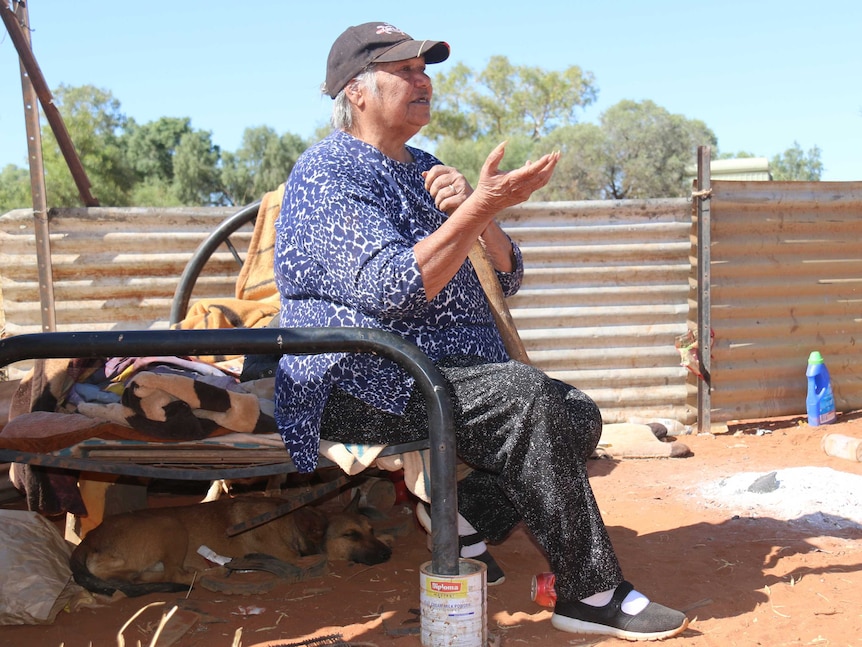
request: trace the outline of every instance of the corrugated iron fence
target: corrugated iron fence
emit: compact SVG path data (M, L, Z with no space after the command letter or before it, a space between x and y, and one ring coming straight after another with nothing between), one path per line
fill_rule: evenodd
M862 409L862 183L737 182L717 181L712 183L710 214L711 259L710 270L711 325L713 330L711 414L714 421L804 414L807 383L805 373L809 351L820 350L830 371L838 411Z
M236 210L231 208L97 208L52 209L49 214L57 331L167 328L172 297L182 271L195 249L222 220ZM0 216L0 271L7 335L42 330L34 224L31 210L19 209ZM239 265L227 248L222 248L213 258L201 283L199 296L231 296ZM246 250L250 238L250 229L233 237L239 249Z
M600 405L606 422L626 421L632 416L672 418L687 423L693 422L695 409L686 406L686 370L680 367L680 358L673 342L685 332L688 313L689 232L691 204L685 199L668 200L602 201L528 204L505 212L499 222L522 247L525 263L525 279L521 291L509 301L512 315L533 364L587 392Z
M504 212L499 221L523 249L526 267L524 288L508 303L532 362L553 376L581 387L598 402L608 423L637 417L670 417L689 425L696 422L698 381L681 364L675 340L697 324L691 277L692 202L685 199L603 202L531 203ZM711 199L711 317L714 334L711 407L713 421L804 413L805 363L809 350L821 350L831 371L840 410L862 408L862 369L855 343L862 330L862 183L714 182ZM58 209L49 214L58 330L166 328L177 278L196 247L232 209ZM0 268L7 335L41 330L32 212L19 210L0 216ZM194 292L194 298L232 295L238 264L226 248L216 254ZM251 235L248 228L232 237L237 248L243 252Z

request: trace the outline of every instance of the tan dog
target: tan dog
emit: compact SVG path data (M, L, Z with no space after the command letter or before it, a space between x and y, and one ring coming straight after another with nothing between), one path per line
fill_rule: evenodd
M183 506L148 509L106 517L100 525L88 533L71 555L70 566L76 582L91 591L110 595L119 590L131 597L148 593L185 590L194 581L196 574L214 566L197 553L199 546L207 546L220 556L237 558L252 554L266 554L286 562L295 562L301 556L324 553L329 560L346 560L370 565L387 561L391 555L391 548L376 538L370 520L359 512L358 496L341 512L328 517L317 508L306 506L232 537L225 532L230 527L274 510L286 501L272 497L227 499Z

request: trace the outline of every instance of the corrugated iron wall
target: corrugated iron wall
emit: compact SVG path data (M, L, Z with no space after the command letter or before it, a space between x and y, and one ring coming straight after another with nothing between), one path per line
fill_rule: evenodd
M554 376L581 387L598 401L608 422L626 420L633 416L674 418L691 425L696 417L696 381L680 365L674 341L695 323L688 321L692 290L689 260L692 204L685 199L608 202L533 203L502 213L501 222L522 247L527 269L523 290L509 303L532 362ZM710 315L713 329L711 415L713 421L804 414L806 360L811 350L820 350L830 369L839 411L862 409L862 363L857 345L862 333L862 183L714 182L710 202ZM92 330L166 327L177 278L196 247L233 209L89 209L59 209L50 215L58 330ZM37 262L32 212L17 210L0 216L0 272L6 335L41 330ZM207 267L193 297L232 295L238 264L224 247ZM241 253L248 246L249 228L232 237Z
M183 269L196 248L221 221L236 210L232 208L77 208L73 209L52 209L49 215L57 331L167 328L173 294ZM32 210L19 209L0 216L0 266L2 270L2 289L7 335L41 331L41 320L35 237ZM195 296L232 295L238 264L226 248L222 248L213 258ZM250 237L250 228L245 232L238 232L233 239L241 250L246 250Z
M599 403L606 422L621 422L636 416L672 418L690 425L695 419L696 407L687 406L686 370L682 368L674 340L685 332L688 313L689 236L691 205L686 199L531 203L509 210L500 217L500 223L521 246L526 267L523 289L509 301L511 313L533 363L555 377L580 387Z
M805 373L809 352L820 350L830 371L838 411L862 409L862 282L862 183L743 182L713 181L710 209L711 225L711 323L713 329L711 415L714 421L804 414L807 383Z
M634 416L673 418L691 424L696 412L686 404L686 381L673 340L687 329L690 203L682 199L604 202L534 203L508 210L499 220L523 248L527 274L522 291L509 303L532 362L554 376L579 386L599 403L607 422L625 421ZM196 247L232 209L132 209L84 208L55 210L50 215L57 330L92 330L166 327L177 278ZM7 335L40 331L41 324L32 212L19 210L0 216L0 260ZM207 267L193 297L231 296L238 265L224 247ZM232 237L240 252L247 248L250 229Z

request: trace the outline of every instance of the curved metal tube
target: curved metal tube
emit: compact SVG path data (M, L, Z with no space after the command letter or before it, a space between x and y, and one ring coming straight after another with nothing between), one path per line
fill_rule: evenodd
M216 249L241 227L254 219L258 212L261 199L244 207L239 211L225 219L198 247L184 269L174 294L170 315L170 324L173 325L185 318L188 308L193 288L205 265Z

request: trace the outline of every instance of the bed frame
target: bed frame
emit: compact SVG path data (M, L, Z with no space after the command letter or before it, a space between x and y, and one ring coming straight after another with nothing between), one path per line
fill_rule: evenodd
M259 354L314 354L328 352L362 352L378 354L397 362L414 377L428 407L429 440L386 447L382 456L430 448L430 494L432 501L432 573L440 575L458 575L456 463L452 408L445 382L437 367L416 346L391 333L371 329L349 328L267 328L248 329L158 330L95 332L47 332L19 335L0 340L0 368L24 360L72 358L129 357L156 355ZM285 449L237 448L215 452L203 444L179 451L166 450L167 443L137 443L137 451L111 453L83 447L73 454L68 452L35 453L0 448L0 462L17 463L117 476L200 481L268 476L297 472ZM230 242L230 236L256 218L260 204L258 200L225 219L198 248L186 266L175 291L170 317L171 325L184 318L196 282L213 252L222 244L228 245L241 268L242 261ZM335 465L321 456L320 468L331 469Z

